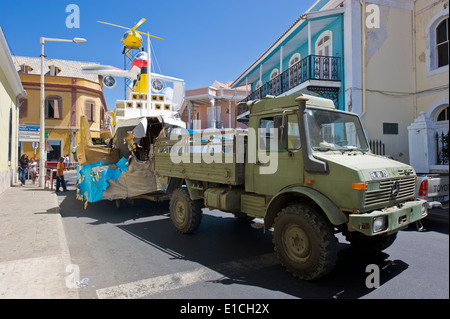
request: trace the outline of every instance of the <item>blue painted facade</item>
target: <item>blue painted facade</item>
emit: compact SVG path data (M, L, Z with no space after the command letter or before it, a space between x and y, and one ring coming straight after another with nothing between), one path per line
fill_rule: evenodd
M247 100L261 98L266 95L286 95L298 92L312 93L333 99L339 109L345 109L344 66L344 8L338 8L320 11L330 0L319 0L308 11L292 24L290 28L233 83L233 88L245 85L250 85L252 91ZM299 57L297 64L291 64L294 57Z

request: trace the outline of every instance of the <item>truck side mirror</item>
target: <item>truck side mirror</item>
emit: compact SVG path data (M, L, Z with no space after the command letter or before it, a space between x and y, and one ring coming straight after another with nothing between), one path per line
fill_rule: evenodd
M298 109L299 113L299 123L302 128L303 134L300 134L301 138L301 145L305 145L302 153L305 170L309 173L316 174L328 174L328 166L326 162L316 158L313 156L310 145L310 138L308 129L308 125L306 109L306 104L307 98L302 96L298 96L295 101L299 103Z
M274 126L277 127L278 127L278 134L279 144L285 149L287 149L287 144L285 143L286 139L285 132L286 132L285 127L285 123L284 116L282 117L276 116L274 119ZM281 120L281 124L280 122Z
M288 115L295 114L297 114L297 110L284 110L281 119L278 116L278 120L282 120L281 121L281 125L279 125L279 142L280 144L286 151L291 152L291 151L288 146Z

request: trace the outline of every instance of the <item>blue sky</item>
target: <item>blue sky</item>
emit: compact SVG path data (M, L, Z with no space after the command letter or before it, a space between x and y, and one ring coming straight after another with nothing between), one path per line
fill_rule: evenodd
M45 43L45 55L50 58L95 62L123 68L123 61L121 37L126 30L98 23L98 20L129 27L134 26L142 17L148 20L137 29L164 38L163 41L152 39L152 45L162 73L166 75L184 79L186 84L186 89L190 89L208 86L216 80L223 82L233 81L281 35L303 13L313 4L315 0L232 0L224 1L188 0L157 1L153 0L135 1L49 0L43 1L24 0L20 1L2 1L0 13L0 23L13 55L38 57L40 53L39 37L47 37L71 39L75 37L87 38L86 44L61 43ZM66 28L66 18L71 13L66 13L66 7L70 4L77 4L80 10L80 28ZM123 82L119 81L118 85L112 90L105 88L104 92L108 108L113 108L116 99L123 99Z

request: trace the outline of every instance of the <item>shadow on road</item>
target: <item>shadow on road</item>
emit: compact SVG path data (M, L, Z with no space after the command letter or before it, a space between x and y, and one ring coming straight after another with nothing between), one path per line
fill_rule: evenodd
M295 297L307 299L356 299L368 294L374 290L366 286L366 280L370 280L371 273L365 269L368 265L375 264L380 268L380 287L408 268L408 264L400 260L391 260L388 254L365 255L358 252L340 238L339 257L336 267L328 276L314 281L304 281L295 278L282 268L273 249L271 232L264 233L261 229L255 229L248 223L238 221L230 214L214 211L204 210L202 223L195 234L183 235L176 232L168 216L168 202L158 203L142 200L135 200L133 207L125 202L118 209L113 201L102 201L90 204L85 211L82 202L75 199L75 190L69 188L69 192L59 197L62 218L79 218L88 217L91 225L109 223L149 245L169 255L171 259L186 260L198 263L224 276L213 282L219 285L229 285L233 284L246 285L282 292ZM265 263L260 265L256 264L260 259Z
M102 200L94 203L88 203L86 210L82 201L76 199L76 172L69 172L66 176L67 192L59 192L58 197L62 217L73 217L77 218L88 217L94 220L91 224L95 225L107 223L114 224L118 224L139 219L145 217L160 215L168 213L168 202L155 203L142 199L134 200L132 204L124 200L120 200L120 205L118 208L115 201Z
M237 284L255 286L266 289L278 291L297 297L307 299L356 299L369 293L373 290L366 287L366 280L370 273L365 271L368 264L377 264L380 270L380 285L382 285L408 268L407 264L399 260L389 260L389 255L382 253L375 255L360 255L347 244L341 243L338 263L333 271L326 277L313 281L305 281L294 278L281 267L273 250L272 237L270 232L264 234L262 230L254 229L247 224L237 221L231 216L227 217L206 212L203 216L202 224L195 234L187 235L177 234L168 218L160 220L117 226L121 229L150 245L169 254L172 258L192 261L200 264L223 275L221 279L214 282L223 285ZM264 261L268 266L260 267L250 260L260 258L264 255Z

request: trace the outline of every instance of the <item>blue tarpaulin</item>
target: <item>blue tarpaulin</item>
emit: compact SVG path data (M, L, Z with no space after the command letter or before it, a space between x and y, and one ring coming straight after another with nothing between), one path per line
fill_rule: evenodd
M109 185L109 180L117 180L122 173L128 170L127 158L122 157L117 163L105 165L100 162L77 167L77 178L78 182L77 186L79 195L83 196L83 200L86 200L90 202L95 202L103 199L103 193Z

